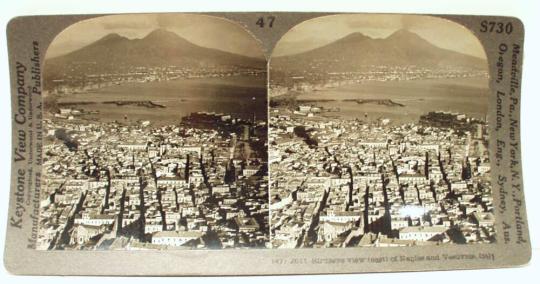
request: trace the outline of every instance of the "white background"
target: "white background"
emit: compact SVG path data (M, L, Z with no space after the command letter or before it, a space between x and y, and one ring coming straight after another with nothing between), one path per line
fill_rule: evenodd
M473 0L433 1L409 0L405 1L389 0L351 1L334 0L330 1L310 0L268 1L216 1L207 0L197 1L167 1L163 0L141 1L131 1L109 0L105 1L33 0L0 0L0 29L4 30L0 39L0 193L0 249L3 255L10 185L11 145L11 126L9 76L5 30L7 22L13 17L23 15L152 12L269 11L357 12L427 13L512 16L520 18L525 26L524 68L523 66L521 125L523 166L528 218L533 250L533 258L529 264L519 268L438 272L332 275L246 277L158 278L133 278L123 279L116 277L27 277L10 275L2 265L0 269L0 283L74 283L91 283L95 282L108 283L127 281L134 283L161 282L171 283L176 282L211 283L216 281L220 283L277 283L288 280L298 282L321 283L335 282L346 283L409 283L413 281L417 283L458 283L463 282L490 283L510 283L517 281L537 282L534 277L539 276L540 264L538 258L540 251L538 241L540 237L540 205L535 203L540 202L538 175L540 152L540 131L537 126L540 121L539 75L540 71L540 1L530 0Z

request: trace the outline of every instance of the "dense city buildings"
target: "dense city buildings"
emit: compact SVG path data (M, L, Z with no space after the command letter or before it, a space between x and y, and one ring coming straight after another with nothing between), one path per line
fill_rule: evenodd
M338 112L325 110L315 104L293 107L273 107L270 115L269 158L271 177L270 189L271 199L271 235L273 248L435 245L449 243L489 243L494 241L494 221L489 159L487 148L488 138L486 122L463 114L435 111L420 117L419 121L400 124L383 117L373 120L341 117Z
M132 125L52 118L44 121L48 134L44 150L46 157L44 168L47 181L42 193L42 215L38 248L43 249L142 249L264 247L268 239L268 208L266 150L266 121L246 121L222 114L194 113L177 125L154 126L147 121ZM202 117L213 122L204 127Z
M237 24L220 18L201 15L140 14L98 17L74 24L58 35L49 47L44 63L43 176L45 180L41 193L40 216L36 248L43 250L139 250L263 248L269 244L269 207L268 200L266 60L253 37ZM207 38L203 31L209 28L231 36L231 40ZM185 25L195 21L198 25Z
M111 33L79 49L47 60L45 64L43 174L37 249L45 250L151 250L174 249L381 247L492 243L496 240L489 148L488 102L489 91L486 59L463 47L442 48L443 41L436 34L394 26L378 29L353 28L355 20L344 15L339 38L329 29L311 42L309 51L287 34L276 46L269 64L263 54L250 58L258 44L253 42L236 53L197 45L180 36L183 27L139 31L139 38ZM389 21L373 20L373 24L402 23L388 15ZM309 38L302 30L302 23L290 33Z
M494 217L490 160L488 149L489 134L487 116L489 89L485 53L472 34L451 22L415 16L377 15L359 18L354 15L336 15L305 21L287 33L276 46L270 62L269 103L270 234L272 248L385 247L487 243L495 242ZM454 31L466 45L458 46L449 43L440 35Z

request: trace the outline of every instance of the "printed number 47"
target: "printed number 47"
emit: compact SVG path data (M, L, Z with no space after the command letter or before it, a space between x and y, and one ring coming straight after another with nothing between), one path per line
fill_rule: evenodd
M270 28L272 28L275 20L275 16L270 16L266 17L266 21L265 22L265 17L259 17L256 23L260 28L265 28L263 27L267 26Z

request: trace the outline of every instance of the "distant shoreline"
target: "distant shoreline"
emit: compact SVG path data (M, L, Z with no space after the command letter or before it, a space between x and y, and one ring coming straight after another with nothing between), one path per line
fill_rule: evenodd
M114 101L93 102L83 101L65 102L61 102L57 103L58 107L64 107L82 105L108 104L114 104L119 107L124 106L137 106L149 108L166 108L166 106L164 105L158 104L152 101L147 100L137 101L122 101L116 100Z
M390 99L345 99L342 101L349 102L355 102L358 104L374 104L383 105L391 107L404 107L405 105L401 103L396 102Z
M374 104L386 106L391 107L405 107L406 105L402 103L399 103L391 99L297 99L298 95L297 94L293 95L283 95L278 97L274 97L271 101L272 104L271 107L278 107L284 103L300 105L301 104L315 104L319 103L340 102L354 102L358 104Z

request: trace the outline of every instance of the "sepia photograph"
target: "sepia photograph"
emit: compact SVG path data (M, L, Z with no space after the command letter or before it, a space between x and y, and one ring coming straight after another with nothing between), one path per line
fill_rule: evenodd
M276 44L269 62L269 117L270 223L271 247L276 248L382 247L424 246L461 244L494 243L496 239L494 210L488 145L489 137L487 120L489 91L488 65L485 52L480 42L470 30L449 20L430 16L377 14L352 15L342 14L314 18L294 26Z
M45 56L43 76L43 182L40 197L40 215L36 248L40 250L140 250L265 248L269 241L269 220L267 150L267 63L258 41L239 25L223 18L191 14L136 14L104 16L78 22L65 29L54 39Z
M6 25L6 83L5 124L8 130L5 181L11 188L6 193L4 268L6 274L41 276L247 276L247 280L261 276L313 275L309 279L359 273L440 271L435 278L452 270L473 270L527 266L535 252L525 206L525 189L526 163L535 163L521 148L530 137L525 134L525 107L534 107L523 93L529 87L524 70L535 66L523 61L531 49L524 32L531 30L522 19L492 11L480 16L468 8L461 12L417 10L408 3L399 12L431 14L393 14L382 8L379 13L364 13L362 4L346 13L332 12L335 8L296 12L241 9L208 12L207 6L191 9L186 6L136 14L136 6L103 13L107 10L57 13L18 12Z

